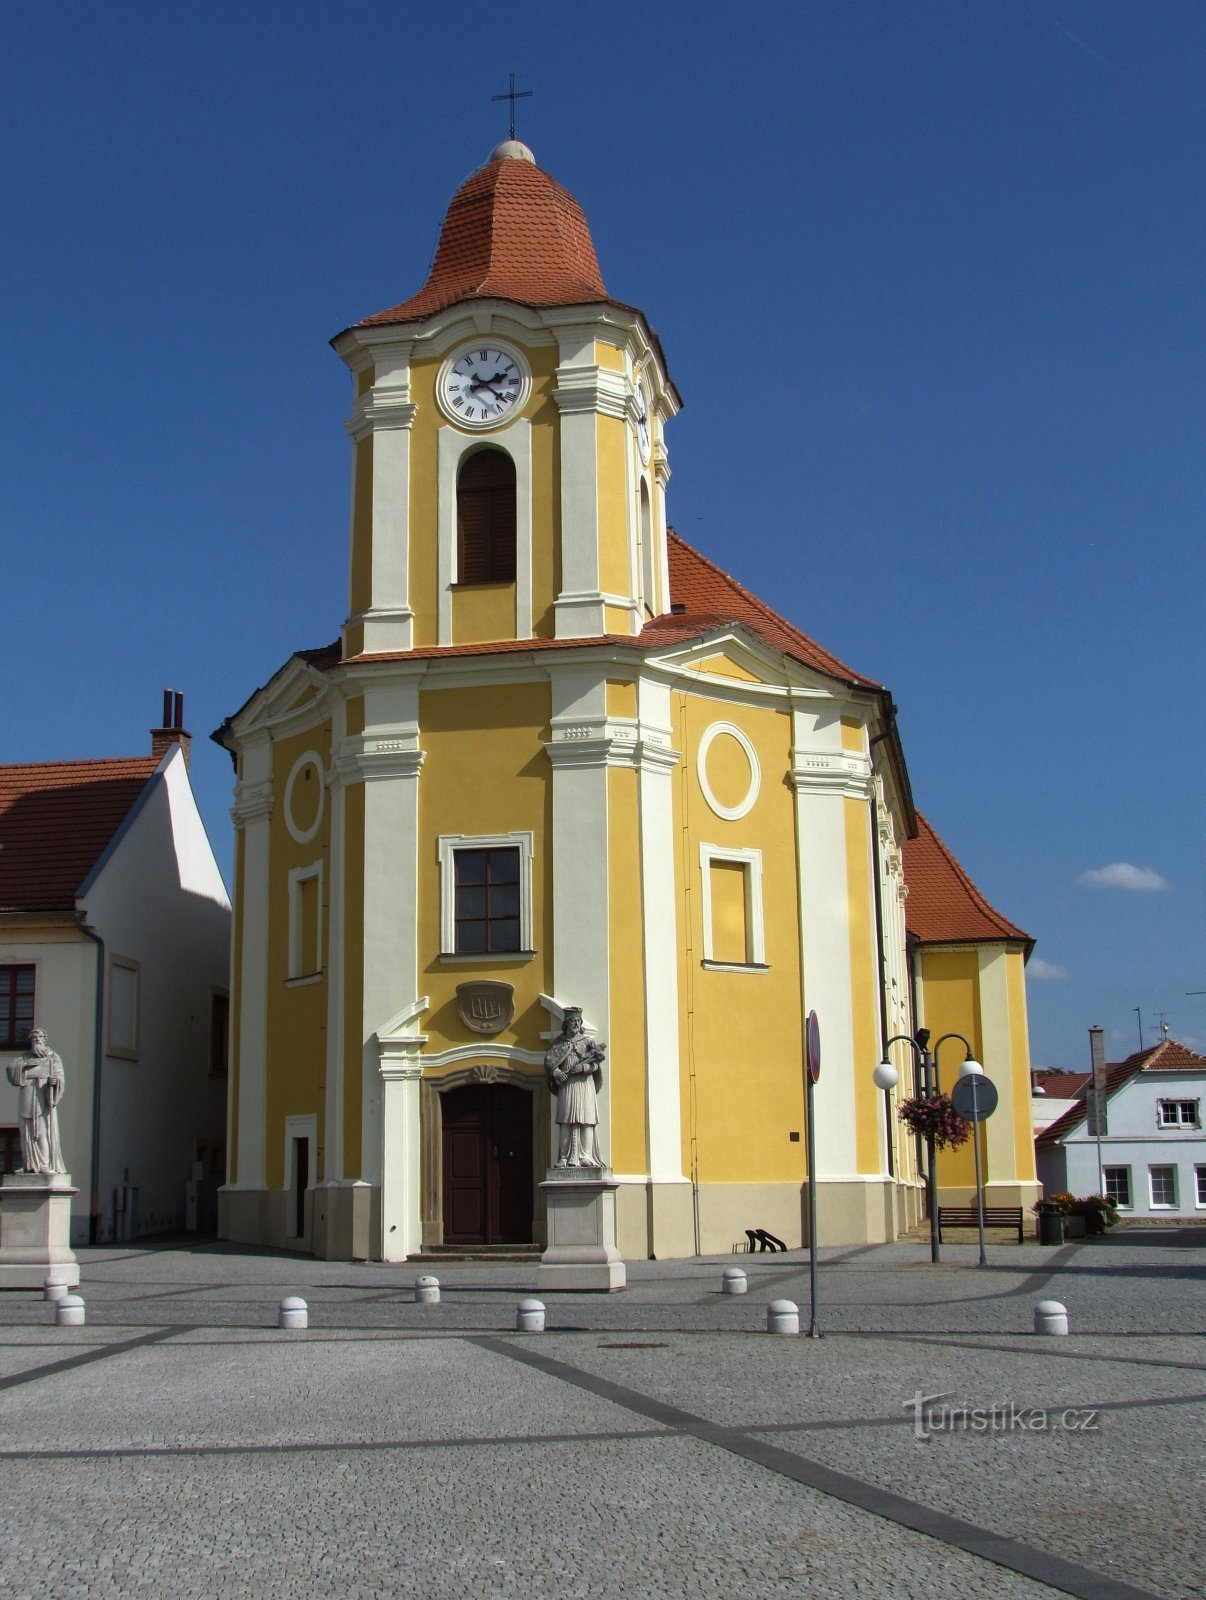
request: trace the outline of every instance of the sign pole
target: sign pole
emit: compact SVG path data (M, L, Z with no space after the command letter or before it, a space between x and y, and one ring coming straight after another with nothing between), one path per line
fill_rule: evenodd
M807 1022L807 1068L805 1078L806 1100L806 1153L808 1177L809 1265L810 1291L810 1318L808 1338L820 1338L818 1307L817 1211L816 1152L814 1109L814 1088L820 1073L820 1042L819 1023L815 1011L809 1011Z
M982 1178L981 1143L981 1119L979 1115L976 1080L979 1074L968 1074L972 1086L971 1091L977 1201L979 1253L978 1265L983 1268L987 1263L985 1244L984 1201Z

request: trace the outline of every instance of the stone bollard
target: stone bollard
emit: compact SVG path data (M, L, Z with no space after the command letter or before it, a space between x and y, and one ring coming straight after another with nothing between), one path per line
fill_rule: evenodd
M772 1334L797 1335L800 1328L798 1306L788 1299L779 1299L769 1303L767 1310L767 1332Z
M545 1328L545 1305L537 1299L523 1299L517 1305L516 1327L517 1331L528 1332L543 1332Z
M425 1305L439 1304L440 1300L440 1287L438 1277L427 1275L416 1279L414 1287L414 1303Z
M1034 1313L1034 1333L1044 1335L1068 1335L1069 1331L1067 1308L1056 1300L1044 1300L1036 1305Z
M58 1303L70 1292L70 1285L66 1277L60 1274L52 1273L44 1280L44 1301Z
M308 1327L308 1310L307 1303L303 1298L294 1296L283 1299L279 1305L277 1326L282 1329L303 1330Z
M746 1272L737 1266L724 1269L722 1276L722 1293L735 1295L746 1293L748 1288Z
M78 1295L66 1294L55 1303L55 1320L57 1326L80 1326L86 1323L86 1311L84 1299Z

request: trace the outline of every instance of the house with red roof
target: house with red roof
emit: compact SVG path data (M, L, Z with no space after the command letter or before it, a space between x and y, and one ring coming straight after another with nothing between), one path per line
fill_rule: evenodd
M1138 1051L1106 1069L1104 1111L1098 1123L1091 1093L1085 1093L1036 1137L1038 1174L1047 1193L1066 1191L1077 1195L1106 1194L1117 1202L1120 1218L1149 1222L1201 1221L1206 1214L1206 1134L1201 1113L1206 1095L1206 1058L1168 1036L1157 1045Z
M64 1062L65 1090L58 1110L63 1157L77 1191L72 1203L72 1243L82 1245L216 1222L216 1191L224 1171L230 903L190 786L181 696L165 697L164 725L153 730L147 756L0 765L0 1069L25 1051L32 1028L40 1028ZM16 1091L0 1096L0 1171L18 1171L20 1159Z
M1023 1205L1035 1196L1023 971L1031 940L987 901L915 808L891 696L674 533L667 519L668 439L682 400L644 312L608 293L583 210L522 144L509 139L452 196L427 281L411 296L346 328L332 343L351 374L352 479L348 602L337 640L293 655L214 735L234 759L236 841L230 1165L220 1204L224 1236L341 1257L399 1260L426 1250L540 1247L547 1241L546 1188L560 1161L595 1149L606 1170L618 1249L627 1257L725 1251L759 1226L799 1246L813 1196L826 1243L892 1239L923 1205L921 1154L896 1117L899 1094L878 1091L871 1076L889 1040L923 1026L969 1040L1001 1092L985 1151L993 1201ZM605 1057L596 1090L576 1103L590 1134L566 1140L567 1096L550 1094L544 1056L572 1007ZM806 1140L806 1018L816 1012L822 1042L811 1171ZM971 1182L957 1158L942 1175L944 1197L964 1198ZM957 1067L944 1040L938 1060L945 1087Z

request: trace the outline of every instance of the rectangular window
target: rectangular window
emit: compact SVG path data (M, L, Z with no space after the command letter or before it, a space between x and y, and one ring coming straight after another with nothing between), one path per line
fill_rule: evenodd
M532 953L532 875L533 835L529 832L487 836L442 835L438 842L441 871L441 950L444 957L487 957L491 954L524 955Z
M1120 1209L1131 1208L1131 1196L1130 1168L1126 1166L1105 1166L1103 1170L1104 1191L1106 1196L1114 1200Z
M211 994L210 1035L210 1070L212 1074L224 1077L228 1075L229 1027L229 995L224 991L213 990Z
M704 965L727 969L761 969L765 967L765 941L763 919L761 851L754 849L739 850L700 844L700 860L702 881Z
M1158 1103L1158 1118L1160 1127L1198 1127L1200 1123L1198 1099L1179 1100L1161 1099Z
M20 1129L16 1126L0 1126L0 1174L15 1173L20 1169L21 1160Z
M519 907L520 885L520 854L517 848L506 847L490 849L459 849L455 856L455 952L465 954L516 952L521 948Z
M1175 1208L1177 1203L1176 1192L1176 1167L1161 1165L1149 1167L1151 1202L1152 1208Z
M139 964L131 959L115 955L110 958L107 1033L109 1054L121 1059L134 1060L138 1059L139 1029Z
M1206 1207L1206 1165L1198 1165L1195 1170L1196 1180L1196 1202L1199 1207Z
M311 866L292 870L289 875L290 917L289 928L288 979L313 979L322 972L321 922L322 872L321 862Z
M31 965L0 965L0 1049L24 1049L28 1043L34 1017L35 967Z

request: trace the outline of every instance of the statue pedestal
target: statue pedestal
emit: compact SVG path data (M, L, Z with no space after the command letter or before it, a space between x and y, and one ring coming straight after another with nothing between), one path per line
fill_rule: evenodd
M626 1288L626 1270L616 1248L615 1193L619 1186L608 1168L549 1168L541 1186L547 1200L548 1247L543 1254L537 1276L538 1290L550 1290L610 1292Z
M71 1198L78 1192L67 1173L48 1176L29 1173L17 1173L0 1176L0 1288L41 1288L51 1270L64 1277L72 1288L79 1285L79 1265L70 1247Z

